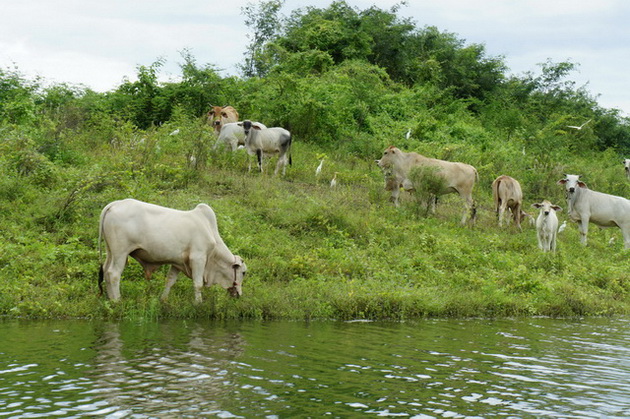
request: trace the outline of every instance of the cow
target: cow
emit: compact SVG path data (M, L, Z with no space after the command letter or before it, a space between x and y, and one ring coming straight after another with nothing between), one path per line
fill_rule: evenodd
M171 265L166 281L166 285L161 298L165 301L180 272L193 279L196 304L202 301L201 293L202 287L217 284L228 290L232 296L237 297L242 294L242 281L247 269L241 257L232 254L219 235L215 213L207 204L199 204L191 211L181 211L131 199L126 199L112 202L104 207L100 215L98 249L102 261L101 243L104 239L107 254L105 262L101 264L98 284L102 295L103 289L102 283L105 279L108 297L115 301L120 299L120 283L121 275L129 255L142 265L146 278L150 279L153 272L162 265Z
M428 168L435 171L436 176L442 181L440 189L436 191L436 196L451 193L458 193L464 201L465 209L462 219L462 224L466 223L469 215L473 224L476 217L476 209L472 194L473 187L478 178L477 170L473 166L463 163L446 161L427 157L414 152L404 152L393 146L386 148L381 159L375 161L384 172L386 177L386 190L392 190L392 200L397 207L399 205L398 201L400 188L412 192L416 187L410 178L410 174L416 169Z
M532 207L540 209L539 215L536 220L537 235L538 241L538 247L544 252L555 252L556 250L557 235L558 231L558 220L556 212L563 211L561 207L554 205L549 200L544 200L540 203L532 204Z
M243 127L237 122L233 122L224 124L213 148L216 149L221 143L228 147L233 151L237 150L240 146L245 147L245 133ZM266 128L266 126L259 122L253 122L251 123L257 125L262 128Z
M235 122L239 121L239 115L235 108L231 106L227 105L222 107L218 106L211 106L211 108L207 115L207 120L209 124L213 126L216 135L219 135L221 131L223 125L228 123Z
M578 223L579 230L581 235L580 240L583 245L587 245L588 224L591 222L600 227L616 227L620 228L624 239L625 248L630 250L630 200L624 198L595 191L588 189L587 185L579 179L581 175L575 175L565 174L565 178L561 179L557 183L565 186L569 219Z
M630 180L630 159L624 159L623 161L625 173L628 180Z
M274 174L277 174L280 168L282 168L282 174L285 174L287 164L292 165L291 149L292 141L291 133L287 130L279 127L263 128L249 120L238 123L243 127L246 136L245 141L245 146L248 154L257 156L258 165L261 172L263 172L263 156L278 154L278 160Z
M501 175L494 180L492 184L495 211L498 217L499 227L502 227L506 209L509 209L517 227L522 231L521 223L525 218L531 216L522 210L522 202L523 196L520 184L516 179L506 175Z

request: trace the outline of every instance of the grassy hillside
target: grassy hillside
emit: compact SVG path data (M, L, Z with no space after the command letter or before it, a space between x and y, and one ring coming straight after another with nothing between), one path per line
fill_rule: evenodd
M277 16L280 3L272 0L248 11L247 27L265 34L247 48L243 77L221 77L212 65L201 66L184 50L181 81L161 83L158 76L163 60L138 68L138 74L106 94L68 85L41 86L39 80L27 80L16 70L0 70L0 315L33 317L188 318L339 318L405 318L421 316L605 315L630 313L630 262L618 229L601 230L591 226L588 248L580 245L575 223L560 234L557 254L540 253L533 226L499 228L492 207L491 182L504 173L519 180L524 190L526 211L545 198L566 208L563 189L555 183L566 173L580 174L591 189L630 198L630 184L624 176L621 162L630 150L630 120L618 110L602 108L590 93L567 78L577 65L569 62L541 64L540 74L509 75L502 57L488 57L483 45L471 44L435 27L416 28L412 21L375 7L360 11L339 0L323 10L313 7L295 11L288 20ZM223 289L206 288L202 305L194 306L191 280L181 277L168 303L159 302L166 266L147 284L138 263L131 260L122 277L122 301L114 304L97 295L98 220L101 209L111 201L129 197L186 211L203 201L216 210L220 233L231 250L243 257L249 268L242 299L231 300ZM404 195L401 207L394 209L375 161L388 145L442 159L475 165L481 178L474 192L479 218L474 227L460 225L463 205L457 196L443 197L435 215L427 215L417 196ZM247 170L247 155L213 149L214 136L204 117L211 104L231 104L242 117L289 129L294 137L293 165L282 178ZM337 171L339 186L332 190L327 184ZM317 179L314 168L325 158L322 175ZM569 128L589 122L582 130Z
M614 155L603 153L568 158L547 169L537 169L517 144L480 150L472 145L428 143L416 144L415 149L428 155L469 162L479 168L480 180L475 192L479 210L475 227L460 226L462 203L458 196L450 195L441 201L436 215L426 215L413 196L406 196L398 210L389 202L382 175L372 160L295 140L293 162L285 178L272 176L273 161L267 173L247 172L246 153L211 150L212 134L199 120L180 123L180 135L169 135L175 126L134 132L125 143L96 146L80 136L68 139L61 151L69 162L54 165L30 152L16 131L3 143L4 150L22 170L21 176L4 176L1 184L2 236L0 243L0 314L32 317L269 318L406 318L419 316L606 315L630 312L628 250L624 250L619 229L590 231L588 247L581 247L575 223L560 235L557 255L539 252L534 227L526 225L520 234L513 226L499 229L492 208L491 181L502 172L522 180L526 207L544 197L564 207L562 187L555 185L563 171L587 173L591 187L630 197L630 188ZM220 233L231 250L244 258L249 268L242 299L232 299L220 288L204 289L204 303L195 307L191 280L181 276L166 304L158 302L167 268L156 273L151 283L145 282L139 265L131 259L122 277L122 302L114 304L97 295L97 231L99 211L110 201L128 197L180 209L190 209L200 202L209 203L217 213ZM515 154L520 164L508 168L502 160L504 154ZM189 150L206 155L207 160L192 165ZM338 172L339 187L331 189L328 183L334 172ZM316 179L315 168L323 156L325 160L321 177ZM3 173L9 172L8 160L4 160Z

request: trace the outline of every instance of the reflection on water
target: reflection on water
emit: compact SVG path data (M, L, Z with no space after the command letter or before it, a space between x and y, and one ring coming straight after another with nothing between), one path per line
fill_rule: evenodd
M626 319L593 319L578 321L543 319L515 320L430 320L401 323L339 322L238 322L230 323L169 321L157 323L111 323L80 321L0 321L0 417L195 417L204 416L232 417L381 416L436 417L546 416L555 417L629 417L630 411L630 321Z

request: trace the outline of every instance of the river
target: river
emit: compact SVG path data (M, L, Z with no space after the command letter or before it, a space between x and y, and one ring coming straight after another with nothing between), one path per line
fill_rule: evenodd
M601 318L574 320L529 318L525 319L421 320L402 322L286 322L216 322L204 321L112 322L78 320L31 321L27 320L0 320L0 418L73 417L139 418L158 417L284 418L303 417L365 417L392 416L422 418L439 417L630 417L630 318Z

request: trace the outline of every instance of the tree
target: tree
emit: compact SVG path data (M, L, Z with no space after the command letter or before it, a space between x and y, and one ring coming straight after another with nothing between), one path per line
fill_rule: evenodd
M241 9L242 14L246 16L245 23L253 33L247 35L251 41L245 53L245 60L241 68L245 77L264 76L269 70L272 64L266 52L267 44L271 42L276 36L280 28L278 16L278 13L283 4L284 0L271 0L257 4L249 3Z

